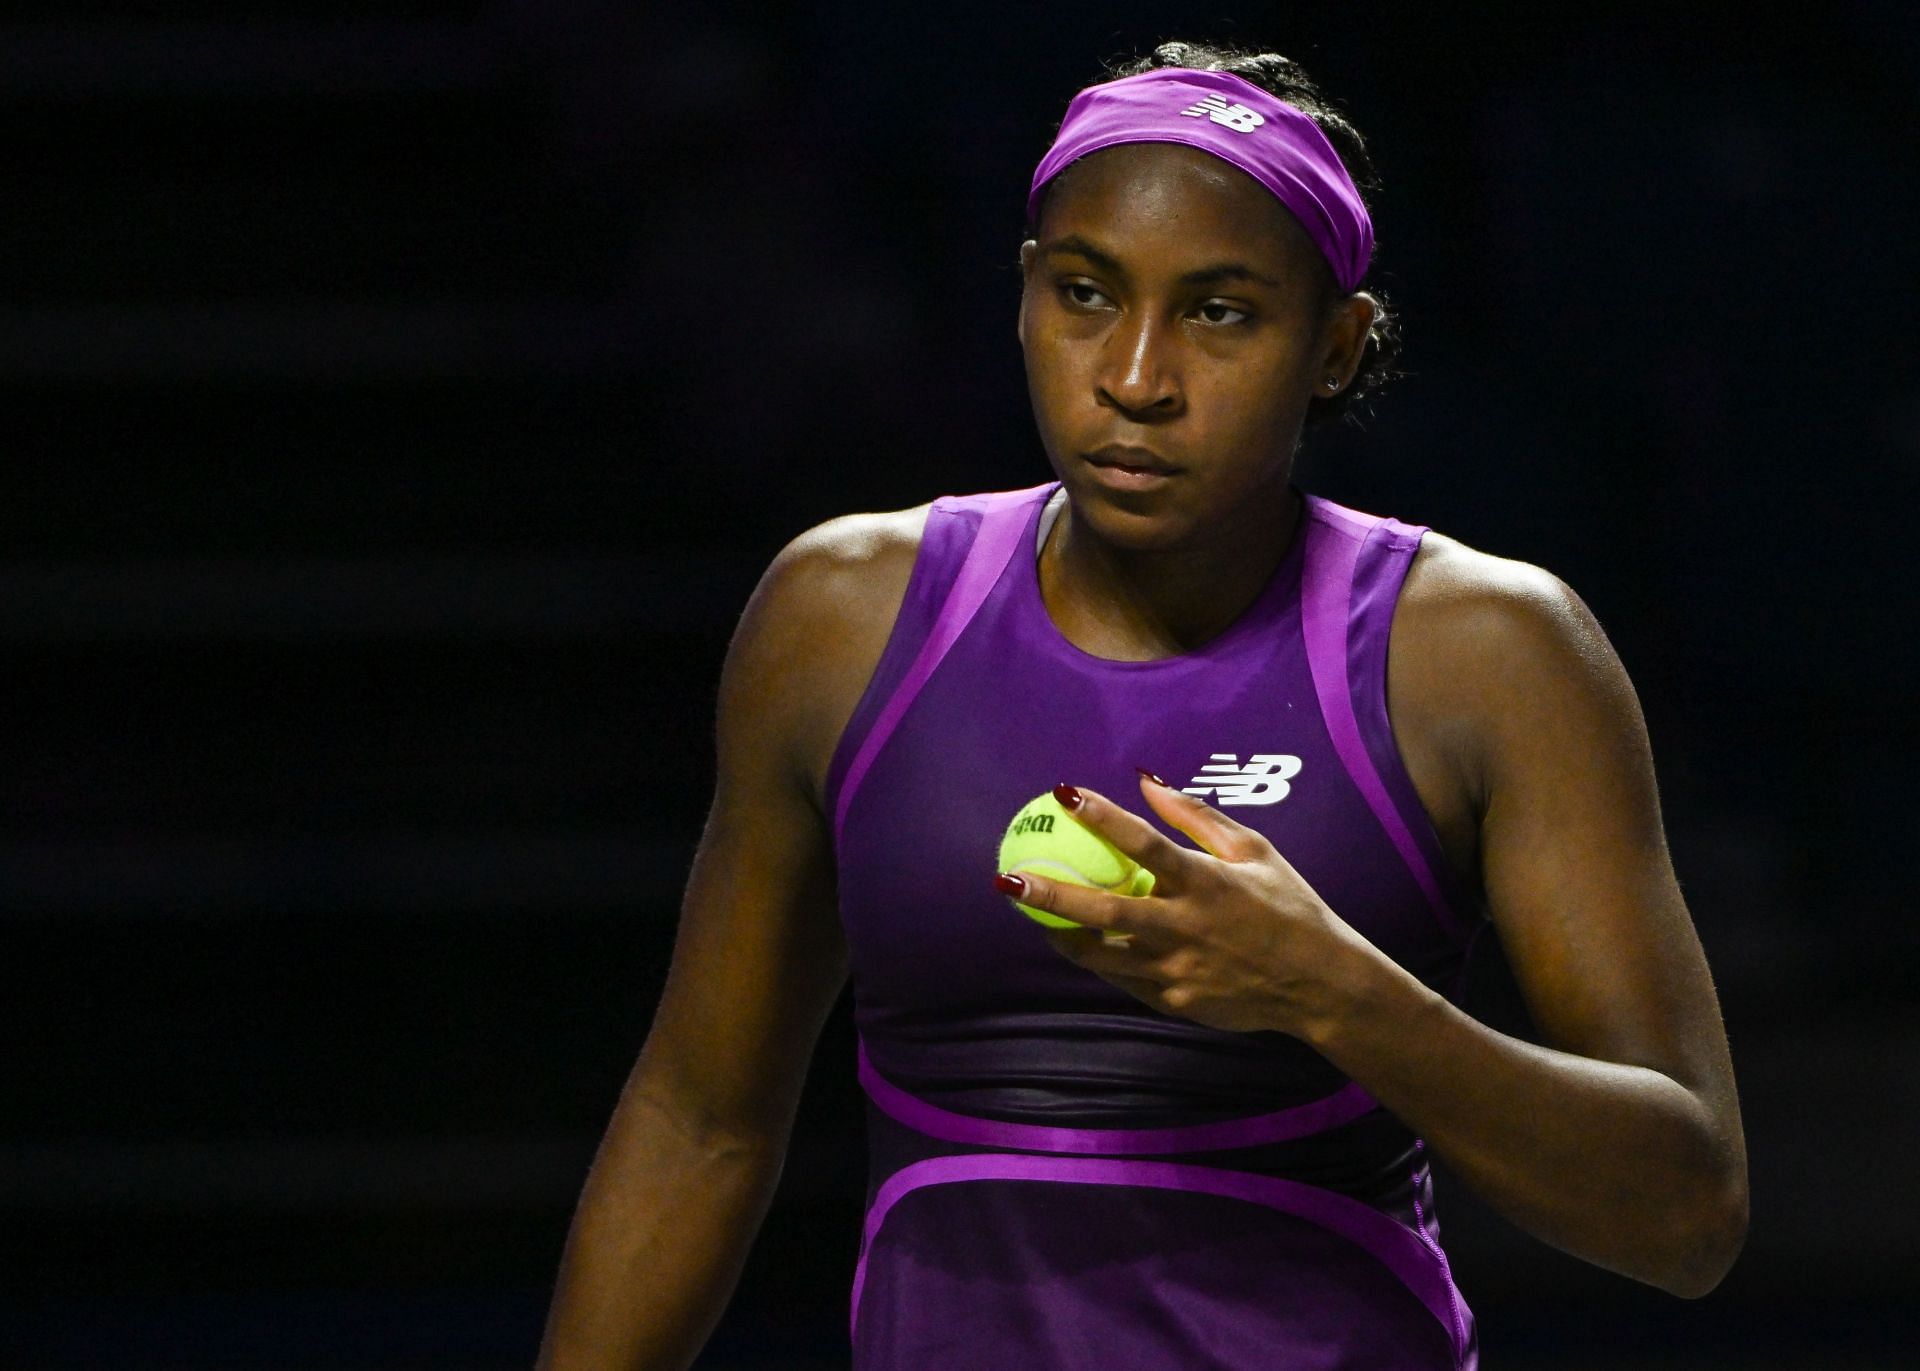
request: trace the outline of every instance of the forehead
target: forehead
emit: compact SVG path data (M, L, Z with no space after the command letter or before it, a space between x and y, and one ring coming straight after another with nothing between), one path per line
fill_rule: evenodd
M1075 162L1050 185L1036 232L1041 245L1070 234L1084 234L1151 253L1214 258L1226 255L1264 266L1273 275L1311 274L1321 255L1301 226L1273 194L1240 169L1199 149L1179 144L1141 143L1105 148Z

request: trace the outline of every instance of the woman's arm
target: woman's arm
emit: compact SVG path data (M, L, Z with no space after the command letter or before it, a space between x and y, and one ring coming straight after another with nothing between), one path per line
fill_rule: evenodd
M1066 954L1161 1009L1229 1029L1278 1028L1308 1041L1435 1147L1489 1202L1521 1227L1577 1256L1684 1296L1704 1294L1722 1279L1744 1240L1747 1212L1745 1152L1728 1048L1707 966L1666 855L1646 730L1626 675L1584 605L1550 576L1453 547L1433 558L1394 627L1391 698L1398 734L1413 726L1446 762L1478 820L1478 859L1490 911L1545 1046L1503 1035L1465 1015L1391 961L1327 908L1267 841L1196 799L1148 782L1141 789L1153 809L1205 850L1184 849L1090 791L1079 814L1161 877L1154 899L1130 901L1043 882L1024 899L1097 929L1134 933L1131 946L1116 946L1087 931L1054 935Z
M1543 572L1442 543L1420 564L1408 621L1393 643L1401 662L1398 698L1409 725L1433 736L1454 719L1450 766L1477 820L1479 869L1492 919L1544 1046L1494 1033L1431 994L1369 966L1351 992L1352 1011L1322 1025L1323 1053L1375 1076L1381 1101L1410 1119L1477 1190L1520 1226L1570 1253L1684 1296L1704 1295L1723 1278L1743 1244L1747 1221L1746 1157L1732 1065L1711 976L1667 854L1648 734L1630 681L1597 622L1570 589ZM1398 1054L1366 1027L1388 1016L1412 1020Z
M801 538L775 561L750 603L728 654L720 689L716 794L686 891L671 968L657 1015L595 1159L569 1235L539 1362L540 1371L626 1371L689 1367L724 1310L778 1181L807 1064L826 1016L846 978L846 953L837 915L829 838L816 793L825 758L883 644L912 556L896 537L876 573L872 538L845 520Z

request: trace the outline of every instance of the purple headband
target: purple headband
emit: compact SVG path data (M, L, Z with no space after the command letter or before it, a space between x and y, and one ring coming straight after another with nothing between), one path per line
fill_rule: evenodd
M1120 144L1163 142L1197 147L1245 171L1275 195L1303 226L1328 261L1342 290L1352 292L1364 277L1373 250L1372 224L1359 192L1321 129L1305 113L1231 72L1164 68L1083 89L1070 103L1055 142L1036 168L1028 201L1029 220L1034 223L1042 189L1071 163L1093 152Z

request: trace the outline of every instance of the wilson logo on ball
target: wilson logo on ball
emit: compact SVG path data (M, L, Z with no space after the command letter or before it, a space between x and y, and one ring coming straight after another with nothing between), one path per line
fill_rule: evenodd
M1010 823L998 851L998 870L1004 874L1030 875L1052 883L1079 886L1136 898L1152 893L1155 875L1143 868L1063 809L1053 792L1041 794L1020 809ZM1073 928L1074 922L1042 908L1016 901L1016 907L1030 918L1048 927Z

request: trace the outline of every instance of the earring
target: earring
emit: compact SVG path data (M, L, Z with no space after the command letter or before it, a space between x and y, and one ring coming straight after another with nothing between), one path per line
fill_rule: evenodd
M1325 386L1331 391L1339 389L1339 380L1337 376L1327 376L1324 382Z

